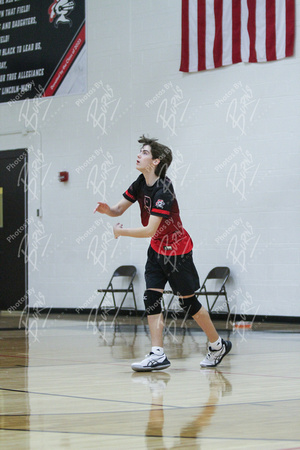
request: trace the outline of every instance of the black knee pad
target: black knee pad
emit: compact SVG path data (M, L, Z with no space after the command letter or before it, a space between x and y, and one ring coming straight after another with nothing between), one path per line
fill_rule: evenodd
M193 316L200 310L202 306L200 302L197 299L195 295L193 297L183 298L179 298L179 303L181 307L184 311L192 316Z
M147 315L153 315L161 313L162 310L161 305L162 293L154 290L147 289L144 294L144 298L143 298Z

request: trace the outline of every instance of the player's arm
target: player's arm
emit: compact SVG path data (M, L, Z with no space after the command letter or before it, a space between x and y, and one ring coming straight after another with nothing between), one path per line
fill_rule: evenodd
M115 206L111 207L107 204L106 203L98 202L98 204L94 211L94 214L96 211L102 214L105 214L111 217L117 217L123 214L133 203L124 198L122 198Z
M119 223L114 226L114 233L116 239L120 236L126 236L140 238L144 238L153 237L157 231L161 222L162 218L162 217L150 215L149 221L147 226L143 227L133 228L123 228L123 225Z

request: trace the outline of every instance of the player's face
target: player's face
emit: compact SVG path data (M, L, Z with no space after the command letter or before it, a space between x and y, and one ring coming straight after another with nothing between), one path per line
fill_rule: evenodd
M136 167L139 171L144 172L150 172L155 170L156 162L158 160L153 160L150 145L144 145L141 149L137 156Z

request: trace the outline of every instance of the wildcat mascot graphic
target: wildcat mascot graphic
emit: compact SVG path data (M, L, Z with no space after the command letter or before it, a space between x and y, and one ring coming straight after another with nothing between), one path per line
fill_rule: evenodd
M49 19L50 23L54 22L54 26L57 28L59 24L69 24L70 28L72 25L72 20L67 17L73 10L75 6L75 2L74 1L64 0L55 0L50 6L48 9Z

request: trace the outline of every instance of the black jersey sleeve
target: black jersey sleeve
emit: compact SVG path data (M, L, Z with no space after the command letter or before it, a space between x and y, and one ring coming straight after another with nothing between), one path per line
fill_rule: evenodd
M123 194L123 197L133 203L137 200L138 193L140 182L140 175L130 186Z
M164 178L166 179L160 180L160 187L155 194L153 199L153 203L151 211L151 215L153 215L167 218L171 216L171 211L174 199L175 199L175 195L172 183L168 178Z

